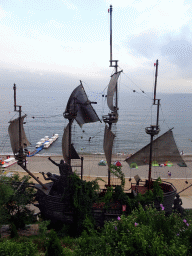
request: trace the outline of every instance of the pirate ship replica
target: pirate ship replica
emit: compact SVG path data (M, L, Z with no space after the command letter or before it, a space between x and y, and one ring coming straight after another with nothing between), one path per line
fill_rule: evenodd
M49 219L54 222L59 221L66 223L69 223L73 221L73 217L72 206L68 200L62 200L63 193L69 182L69 177L72 173L71 159L80 159L80 158L73 145L71 142L71 127L74 120L81 126L86 123L96 122L100 120L91 104L96 103L89 101L81 81L80 80L80 85L73 91L68 101L66 109L63 116L68 119L69 124L65 127L62 142L62 146L63 156L66 163L62 160L59 165L49 158L49 160L58 166L60 171L60 175L52 175L51 173L47 173L48 179L43 175L45 179L51 181L44 184L31 173L27 168L26 159L28 152L27 148L30 144L25 134L23 125L26 115L22 116L21 106L16 105L16 86L14 83L14 111L19 112L19 117L11 122L8 129L11 145L15 158L20 166L32 177L36 180L38 184L34 184L34 186L37 190L36 199L39 203L35 205L39 208L42 216L46 219ZM81 168L84 160L81 157Z
M110 10L109 8L110 16L110 67L114 68L116 70L115 71L111 77L108 87L107 94L107 104L110 111L108 114L103 116L103 120L105 124L105 128L104 137L103 147L108 167L108 186L112 185L111 184L111 170L110 172L111 164L112 153L114 138L115 140L115 135L112 131L112 126L118 122L118 79L122 71L122 70L118 71L118 60L113 60L112 53L112 5L110 5Z
M147 180L141 182L141 181L138 175L136 175L136 179L137 183L131 185L131 189L134 195L137 195L138 193L145 194L149 190L153 190L153 185L155 180L152 179L152 166L156 166L167 165L163 163L174 164L178 164L181 166L187 166L181 156L174 139L172 129L170 129L165 133L154 140L153 141L154 137L158 135L160 131L159 122L159 115L160 99L156 98L157 79L158 73L158 59L155 64L156 67L154 92L153 105L157 107L156 124L145 128L145 132L150 136L150 143L129 157L125 161L130 165L138 166L149 165L148 178ZM172 213L172 207L174 203L174 199L177 193L176 188L170 182L163 181L160 185L163 191L163 203L166 213ZM157 200L155 203L156 208L160 209L160 204Z
M60 221L66 223L73 223L73 208L68 200L62 200L62 197L64 190L68 185L69 177L72 172L71 159L80 159L80 158L73 145L71 139L71 128L74 121L78 123L81 128L83 124L100 121L100 120L92 106L95 102L90 102L87 96L81 81L80 80L80 85L74 89L69 99L63 116L68 120L68 124L65 128L62 140L62 147L63 157L66 163L61 161L59 165L61 175L56 177L50 174L49 177L50 182L43 184L27 169L26 158L28 152L26 148L29 144L24 131L23 124L25 116L20 115L22 114L21 107L16 104L16 87L14 84L14 111L19 112L19 117L11 122L10 120L9 132L12 148L15 158L20 166L31 176L38 182L34 185L37 190L36 198L38 202L37 206L39 207L42 216L53 221ZM158 124L159 116L159 110L160 100L156 98L156 88L158 65L158 60L156 63L156 76L154 94L154 103L157 107L157 120L156 124L146 128L146 133L150 135L151 139L150 144L139 151L125 161L129 164L135 162L139 165L143 165L143 159L149 158L149 177L144 184L132 184L132 193L136 194L140 193L142 194L151 189L153 189L153 181L151 177L151 171L152 161L157 160L153 158L153 148L159 147L162 141L166 141L168 142L159 148L164 157L169 156L169 160L178 162L178 156L179 158L178 150L174 141L172 131L170 130L159 138L153 141L154 136L158 134L160 129ZM109 114L102 117L105 124L104 141L103 145L108 167L108 182L107 186L111 186L111 164L113 144L115 135L112 131L113 125L118 122L118 89L117 82L122 70L118 72L118 61L112 59L112 6L110 6L110 66L116 69L112 76L108 86L107 99L107 103L110 110ZM166 212L171 212L174 199L177 192L176 188L170 183L162 182L161 186L164 193L164 206ZM83 158L81 158L81 168L83 165ZM159 162L162 159L159 154ZM160 206L157 203L157 208ZM181 158L179 161L183 161Z

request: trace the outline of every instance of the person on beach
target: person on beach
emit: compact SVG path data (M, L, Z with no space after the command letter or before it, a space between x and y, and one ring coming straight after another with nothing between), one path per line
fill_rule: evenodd
M171 177L171 172L168 171L168 177Z
M54 161L49 157L48 159L54 164L59 167L59 171L61 176L66 176L66 174L72 174L72 171L71 166L70 166L62 160L60 162L60 164L59 164Z

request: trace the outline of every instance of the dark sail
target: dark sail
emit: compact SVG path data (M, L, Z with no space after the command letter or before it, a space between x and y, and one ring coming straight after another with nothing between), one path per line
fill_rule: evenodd
M75 117L75 119L81 128L84 123L88 123L100 121L100 120L98 116L92 106L90 101L89 101L85 91L83 85L81 84L73 91L69 99L66 107L65 114L68 113L73 115L77 115Z
M105 154L108 166L110 167L111 165L111 159L112 153L113 143L115 136L111 130L107 127L107 124L105 127L105 131L104 138L103 147Z
M165 133L153 141L153 143L152 148L153 146L152 162L156 160L158 164L166 163L164 162L169 161L173 163L184 163L184 161L181 156L179 152L176 144L174 139L172 130L170 130ZM149 164L149 162L150 144L148 144L140 150L138 151L130 157L125 160L130 166L132 163L136 163L139 166L147 164Z
M66 163L69 163L69 124L65 127L63 136L62 141L62 151L64 159ZM80 158L73 145L72 143L71 145L71 159L80 159Z
M20 148L19 139L19 118L18 118L11 121L10 120L10 124L8 128L8 134L9 132L10 139L12 150L14 154L18 153ZM21 148L25 148L30 145L30 143L27 138L25 134L25 133L23 125L24 118L27 116L25 115L21 117Z

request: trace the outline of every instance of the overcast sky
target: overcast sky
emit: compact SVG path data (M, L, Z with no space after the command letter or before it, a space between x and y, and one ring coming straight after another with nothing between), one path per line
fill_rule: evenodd
M192 1L176 0L128 0L44 0L0 0L0 67L0 85L5 86L9 84L30 81L36 83L43 81L45 87L56 81L60 84L66 86L72 81L71 85L75 87L80 79L98 89L106 86L112 70L109 66L109 16L108 11L109 5L113 4L113 59L119 60L119 66L124 70L121 80L123 88L136 89L135 84L140 88L146 91L151 91L154 81L154 62L159 59L158 91L165 92L170 92L192 93L192 38L191 34L192 22Z

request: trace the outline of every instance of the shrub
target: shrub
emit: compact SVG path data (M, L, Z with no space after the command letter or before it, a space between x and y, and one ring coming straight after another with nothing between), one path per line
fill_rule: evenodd
M2 224L6 223L8 218L9 218L9 213L7 208L6 205L9 201L11 196L13 195L14 191L12 187L8 184L6 184L6 183L8 179L7 177L3 177L3 175L0 179L0 211L0 224Z
M68 248L64 248L63 251L64 251L64 255L66 256L70 256L74 255L74 254L72 250Z
M121 187L124 188L125 184L125 176L121 169L121 166L117 166L112 164L110 167L110 172L115 175L115 176L121 180Z
M57 236L56 232L53 230L51 230L48 237L48 241L46 245L46 251L45 256L63 256L64 254L63 249L61 245L60 241Z
M20 179L18 174L15 174L13 177L9 178L5 177L1 177L0 184L0 189L2 193L3 197L1 199L0 205L0 209L6 213L6 223L14 223L17 229L22 228L26 225L24 224L29 224L33 216L33 211L29 210L26 206L34 201L34 196L35 192L34 189L28 186L30 177L29 176L25 176L21 178Z
M100 233L96 232L91 236L85 231L79 239L78 248L74 251L78 255L147 255L151 256L155 255L159 256L160 255L170 256L175 255L189 255L191 248L190 240L192 236L192 230L191 223L186 220L182 220L179 214L174 213L169 216L165 216L164 210L157 211L157 210L151 207L147 207L144 209L140 204L139 209L135 210L128 216L120 215L116 221L106 222Z
M84 223L86 216L90 218L92 218L92 222L94 222L93 218L92 217L92 207L93 203L97 200L98 196L98 191L99 187L97 181L98 180L90 181L92 182L88 182L81 180L74 172L70 177L70 181L68 185L65 189L62 199L66 202L66 201L72 206L73 214L74 219L70 229L71 231L70 235L75 236L76 236L80 235L83 229Z
M31 242L18 243L18 241L6 240L8 241L2 242L0 244L0 255L3 256L35 256L37 252L37 250L36 245L35 245Z
M40 221L39 227L39 231L40 235L44 237L47 233L48 228L47 228L50 223L50 221L42 221L41 223Z
M19 237L16 227L14 223L13 222L10 226L11 230L11 234L10 237L13 238L18 238Z

